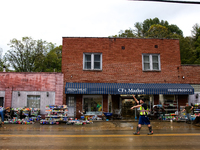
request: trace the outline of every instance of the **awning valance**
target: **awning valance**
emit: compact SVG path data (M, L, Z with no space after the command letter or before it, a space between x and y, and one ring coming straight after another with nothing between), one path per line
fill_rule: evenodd
M149 84L141 83L66 83L65 92L67 94L150 94L167 94L172 95L170 94L177 95L187 95L194 94L194 90L192 86L188 84L177 84L153 83Z

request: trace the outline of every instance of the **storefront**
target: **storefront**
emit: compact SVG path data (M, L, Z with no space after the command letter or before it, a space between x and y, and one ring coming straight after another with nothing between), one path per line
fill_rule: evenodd
M178 99L180 102L182 98L179 98L179 95L184 95L184 97L194 93L193 87L188 84L154 84L122 83L66 83L65 90L65 94L69 97L68 95L72 95L81 97L81 102L75 104L73 110L75 110L77 105L83 105L79 109L88 115L102 115L102 112L113 112L114 114L115 109L119 109L122 116L127 118L131 116L137 117L136 110L132 110L130 109L135 103L132 97L132 94L136 95L139 100L140 97L144 97L149 108L152 109L156 105L162 105L166 109L166 113L173 113L179 109ZM67 99L67 105L69 102ZM73 114L76 116L78 114Z

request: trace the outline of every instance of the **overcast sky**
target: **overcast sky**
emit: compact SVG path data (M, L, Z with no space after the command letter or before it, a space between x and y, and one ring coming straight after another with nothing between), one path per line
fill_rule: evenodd
M55 43L57 46L62 45L62 37L106 37L118 34L119 31L131 28L133 29L136 22L143 22L144 20L157 17L161 20L168 21L169 24L176 24L183 32L184 36L191 36L192 26L197 23L200 24L200 4L180 4L161 2L145 2L122 0L0 0L0 48L2 48L4 53L10 48L7 45L11 39L16 38L19 40L26 36L31 37L35 40L41 39L50 42Z

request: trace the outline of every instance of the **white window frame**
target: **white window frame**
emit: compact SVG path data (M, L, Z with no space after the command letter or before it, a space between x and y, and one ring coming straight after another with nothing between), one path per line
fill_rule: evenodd
M102 53L83 53L83 70L102 70ZM91 69L86 69L85 66L85 55L91 55ZM95 69L94 66L94 55L100 55L100 69Z
M161 54L142 54L142 67L143 71L160 71L161 69L160 55ZM150 68L151 69L145 69L144 66L144 56L149 56ZM153 69L153 61L152 56L158 56L158 62L159 66L158 69Z

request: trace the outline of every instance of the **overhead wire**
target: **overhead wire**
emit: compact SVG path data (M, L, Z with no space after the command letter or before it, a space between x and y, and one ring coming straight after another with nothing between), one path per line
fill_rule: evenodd
M200 4L200 1L186 1L172 0L130 0L133 1L144 1L157 2L162 2L175 3L189 4Z

